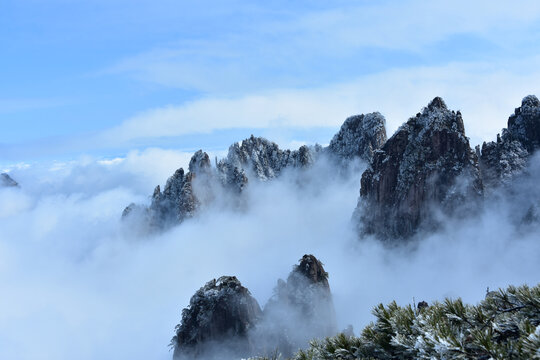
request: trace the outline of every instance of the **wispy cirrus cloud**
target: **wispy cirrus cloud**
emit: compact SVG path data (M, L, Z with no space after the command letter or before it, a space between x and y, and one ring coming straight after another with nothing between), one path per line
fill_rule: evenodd
M401 124L427 104L430 99L436 96L444 97L450 107L463 112L468 133L475 141L490 140L505 126L509 114L520 104L521 98L530 93L539 93L540 70L530 67L540 59L532 58L510 64L505 68L500 68L487 63L456 63L443 66L393 69L359 78L355 80L323 87L300 90L296 89L280 90L252 95L225 98L208 97L180 105L173 105L144 112L101 134L105 142L112 141L128 142L137 139L188 134L194 132L210 132L218 129L233 128L303 127L339 127L348 115L379 111L387 117L387 123L390 134Z
M441 66L455 61L463 62L491 61L495 63L538 53L535 45L540 38L538 23L540 19L540 5L535 1L525 1L516 6L506 1L480 2L459 1L450 3L439 1L427 2L413 0L400 2L357 3L342 2L337 5L308 10L292 8L278 19L267 14L231 27L228 31L203 38L183 38L122 59L104 72L126 74L140 80L167 86L201 91L207 93L239 93L270 88L318 86L396 68L405 68L413 66Z

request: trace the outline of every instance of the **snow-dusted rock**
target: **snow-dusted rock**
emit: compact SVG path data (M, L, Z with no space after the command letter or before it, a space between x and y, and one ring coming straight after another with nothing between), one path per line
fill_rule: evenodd
M371 161L374 151L382 147L387 139L385 124L385 118L378 112L371 113L352 116L346 119L337 134L335 134L330 143L328 149L331 153L342 159L347 160L358 157L365 161Z
M502 137L498 135L496 142L483 143L479 157L480 161L480 166L483 182L487 189L491 189L503 184L508 185L515 176L521 174L526 167L529 153L518 140L513 140L505 128Z
M189 167L191 171L186 174L181 167L167 180L163 192L158 184L155 189L151 199L151 204L145 211L141 205L131 204L123 211L122 218L126 218L136 214L140 215L144 213L145 217L140 217L140 221L147 221L150 227L159 229L171 224L177 224L194 215L199 205L199 201L195 195L193 189L193 181L196 176L211 176L211 171L209 158L207 154L199 150L193 156L190 161Z
M369 167L362 176L360 198L355 214L361 233L373 234L382 239L409 238L421 228L435 228L438 224L434 210L440 210L444 216L455 214L456 207L483 196L483 187L478 167L477 155L471 150L460 112L450 111L441 98L435 97L423 111L407 121L385 144L381 149L376 151Z
M532 153L540 147L540 102L537 97L533 95L530 95L523 98L521 107L515 109L515 113L509 117L508 124L508 131L513 139L518 140L529 153Z
M174 348L174 359L212 358L213 346L223 342L227 342L228 351L242 356L250 353L250 345L248 339L249 331L261 317L262 313L259 305L247 288L243 287L239 280L233 276L223 276L218 279L214 279L210 281L196 292L191 299L188 307L183 310L181 323L176 327L176 334L170 343Z
M309 147L303 146L294 151L280 149L277 144L260 137L256 137L252 136L244 141L233 144L229 149L227 157L219 162L217 166L220 178L223 184L240 191L244 188L250 179L255 179L261 181L266 181L278 177L285 168L303 168L312 165L316 157L321 150L320 146Z
M521 107L515 109L515 112L509 117L507 129L503 129L502 136L498 135L495 142L483 143L480 155L480 166L484 182L487 187L492 189L500 185L509 185L516 176L522 173L527 166L529 158L540 146L540 102L535 95L530 95L523 98Z
M210 159L207 153L202 151L203 150L199 150L191 157L189 165L189 172L195 174L210 174L211 168L211 164Z
M16 181L11 178L7 173L1 173L0 176L0 187L18 187L19 185Z
M128 206L123 213L123 218L137 214L144 214L150 223L151 227L163 228L169 225L180 223L187 218L194 216L201 207L214 201L217 196L228 196L227 191L233 195L229 199L234 201L250 181L267 181L276 178L287 168L306 168L312 165L322 151L321 146L302 146L297 150L281 150L278 145L263 138L252 136L240 143L236 143L230 147L227 157L216 163L216 169L212 168L208 154L200 150L193 155L189 164L189 172L185 173L181 167L168 179L163 191L157 185L151 199L151 204L145 213L139 208L134 212L135 204Z

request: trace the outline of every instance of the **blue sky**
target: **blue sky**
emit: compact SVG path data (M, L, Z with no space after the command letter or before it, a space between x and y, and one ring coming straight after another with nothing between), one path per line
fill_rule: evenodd
M475 143L491 139L505 125L507 117L527 93L540 94L540 2L525 0L517 2L503 1L259 1L25 0L4 0L0 6L0 75L0 163L72 157L88 154L114 157L135 148L162 147L190 150L202 147L221 148L252 133L275 138L285 144L293 141L326 142L348 115L377 111L385 114L390 133L435 96L442 95L451 108L463 110L468 134Z

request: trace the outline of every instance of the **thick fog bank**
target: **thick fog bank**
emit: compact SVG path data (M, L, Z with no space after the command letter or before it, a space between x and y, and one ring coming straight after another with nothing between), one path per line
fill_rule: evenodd
M148 236L120 221L122 209L130 202L148 202L147 195L179 167L186 166L190 155L155 149L109 161L83 160L67 164L37 164L13 170L11 174L21 187L0 190L0 359L170 359L172 354L167 346L180 319L180 311L187 305L192 294L210 279L234 274L262 305L266 303L278 278L285 278L303 254L312 253L324 262L334 299L340 329L352 324L357 332L372 319L371 308L379 302L386 303L395 299L401 304L424 300L430 302L448 296L461 297L468 302L476 302L483 298L487 287L493 289L511 284L538 283L540 246L538 224L533 224L517 229L512 215L515 208L540 196L537 183L540 161L535 157L529 179L524 179L511 197L500 191L498 197L487 201L480 215L456 222L448 222L442 232L424 237L412 245L389 249L370 239L359 242L350 220L358 200L360 176L365 165L359 164L345 174L337 174L334 168L323 162L300 174L285 174L279 179L264 183L251 182L247 188L245 206L232 209L219 202L169 231Z

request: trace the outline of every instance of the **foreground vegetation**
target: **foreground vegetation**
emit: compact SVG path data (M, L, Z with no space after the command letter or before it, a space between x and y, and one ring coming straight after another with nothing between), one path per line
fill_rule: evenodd
M540 285L533 287L524 286L518 287L511 286L505 290L488 293L483 301L476 306L464 304L461 299L453 300L447 299L441 303L435 303L430 306L416 308L410 305L402 307L393 302L385 306L380 304L373 310L376 320L365 328L359 337L349 336L342 333L324 340L313 340L308 349L299 351L292 360L335 360L375 359L379 360L396 359L540 359ZM268 358L256 358L260 360L281 359L278 354Z

